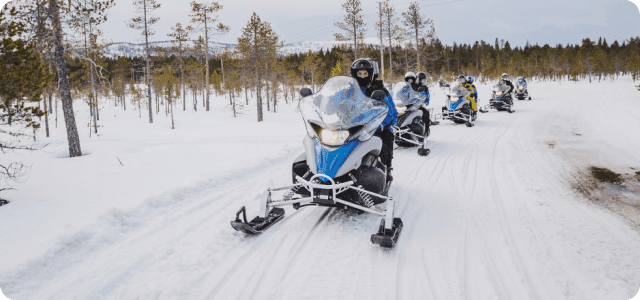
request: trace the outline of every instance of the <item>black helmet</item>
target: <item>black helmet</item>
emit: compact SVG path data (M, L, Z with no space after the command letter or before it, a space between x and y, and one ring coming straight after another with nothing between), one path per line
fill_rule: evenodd
M458 82L462 84L468 83L467 82L467 80L465 76L463 75L459 75L457 79Z
M356 79L361 87L366 87L372 82L374 74L374 67L370 60L366 58L361 58L354 61L351 66L351 76Z
M417 80L419 85L426 85L426 80L427 76L425 72L419 72L417 75Z

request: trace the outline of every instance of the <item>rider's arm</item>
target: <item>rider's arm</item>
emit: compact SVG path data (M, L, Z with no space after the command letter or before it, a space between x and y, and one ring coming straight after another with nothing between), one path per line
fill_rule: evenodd
M398 112L397 111L391 95L391 94L388 93L386 98L383 100L387 105L389 109L387 116L383 122L381 126L385 126L390 124L395 125L397 125Z

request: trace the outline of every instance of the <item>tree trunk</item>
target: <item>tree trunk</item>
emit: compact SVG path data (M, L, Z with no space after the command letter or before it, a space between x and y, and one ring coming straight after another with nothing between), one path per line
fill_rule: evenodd
M205 82L206 82L205 86L206 92L206 111L209 111L210 107L209 102L209 75L210 77L209 70L209 61L208 40L208 33L207 22L207 18L206 11L204 16L205 38L205 48L206 52L205 55L206 63L205 61L206 71L206 77Z
M54 50L55 59L59 81L59 85L60 97L62 101L67 133L70 157L82 156L79 138L73 109L73 105L70 90L67 67L64 55L64 51L62 31L62 26L60 22L60 13L57 0L49 0L49 6L52 22L52 26L54 29L54 40L55 52Z
M46 137L50 137L49 130L49 120L48 118L50 107L47 106L47 101L45 100L43 100L44 104L45 120L45 125ZM49 93L49 100L51 100L51 93Z
M153 123L152 106L151 90L150 81L150 69L148 39L147 19L146 12L147 12L146 5L146 1L143 1L144 5L145 32L145 49L146 53L145 57L146 65L146 77L145 75L147 85L148 97L149 123Z
M415 26L415 32L416 46L417 70L420 71L420 52L419 39L418 35L419 31L417 24Z

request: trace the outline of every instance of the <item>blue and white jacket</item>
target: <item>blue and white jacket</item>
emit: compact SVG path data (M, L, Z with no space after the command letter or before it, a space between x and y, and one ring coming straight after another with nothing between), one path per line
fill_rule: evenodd
M395 125L397 125L398 115L398 113L396 109L395 104L390 93L387 93L387 96L382 100L381 101L386 103L389 109L388 112L387 116L382 123L380 127L384 127L390 124ZM366 93L366 89L362 87L361 86L361 90L365 95Z

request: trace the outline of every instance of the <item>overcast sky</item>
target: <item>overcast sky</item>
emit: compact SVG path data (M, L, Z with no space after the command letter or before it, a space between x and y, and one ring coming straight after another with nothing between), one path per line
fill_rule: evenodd
M445 44L462 43L472 43L478 39L493 43L496 38L508 40L513 45L523 45L528 41L533 44L579 43L585 36L594 39L605 37L609 43L640 35L640 12L634 4L626 0L537 0L533 1L511 0L426 0L418 2L424 15L434 20L437 35ZM257 13L263 21L270 22L285 43L305 41L320 41L333 40L332 34L338 30L332 24L341 19L344 12L340 4L345 0L219 0L224 7L219 13L221 23L231 27L231 32L214 40L234 44L253 12ZM115 42L143 42L138 31L126 27L125 22L136 14L131 0L116 0L116 5L109 11L109 20L101 26L106 39ZM163 6L154 13L161 19L154 27L157 33L151 40L159 41L170 40L166 35L178 21L184 25L189 24L190 1L176 0L156 0ZM368 37L376 37L373 24L377 19L378 3L374 0L362 0ZM411 1L403 0L391 0L398 12L406 10Z

